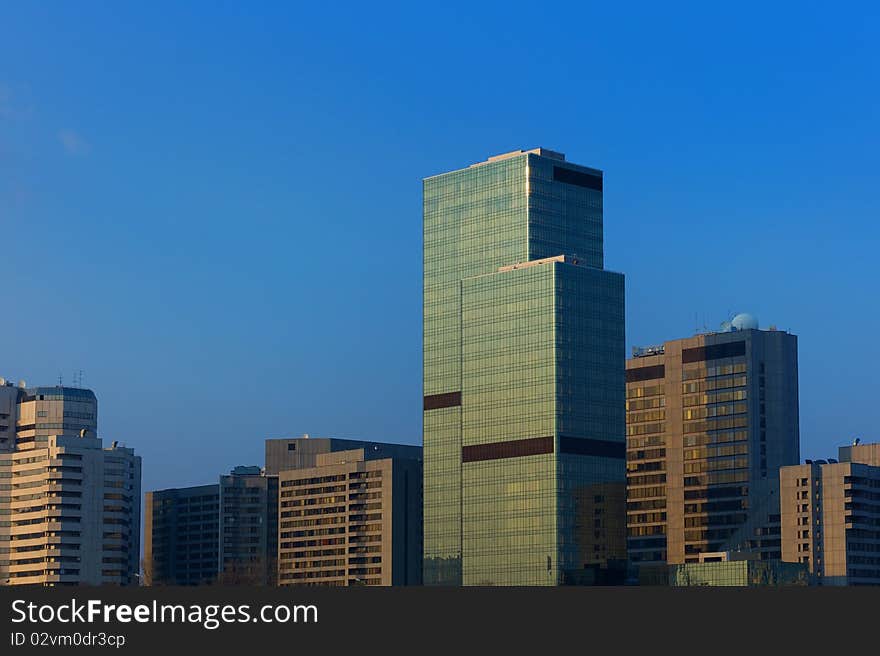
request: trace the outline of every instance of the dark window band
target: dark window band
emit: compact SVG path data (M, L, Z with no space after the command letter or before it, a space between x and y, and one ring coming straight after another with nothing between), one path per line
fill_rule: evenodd
M553 173L553 180L598 191L603 191L603 179L601 176L593 175L571 169L554 166Z
M460 406L461 404L461 391L425 396L423 400L423 410L429 410Z
M552 436L532 438L462 447L462 462L467 463L554 453L554 440ZM560 436L560 452L566 454L624 459L626 452L626 447L624 441L601 440Z
M731 342L687 349L683 349L681 359L683 363L690 363L730 357L744 356L746 351L745 346L745 341Z
M462 462L465 463L545 454L554 453L554 440L552 436L544 437L530 438L462 447Z
M637 382L656 379L661 379L665 377L665 365L655 365L652 366L627 369L625 375L627 383L632 382Z
M626 454L626 447L625 442L621 441L602 440L594 439L560 436L560 453L579 455L624 459Z

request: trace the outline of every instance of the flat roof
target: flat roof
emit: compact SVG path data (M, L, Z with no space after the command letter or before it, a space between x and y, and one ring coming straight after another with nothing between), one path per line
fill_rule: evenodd
M489 156L486 160L474 163L467 166L425 177L424 180L474 168L516 157L532 154L565 163L569 167L574 167L581 170L588 171L596 175L602 175L603 172L599 169L585 166L566 161L565 154L557 151L542 147L527 149L519 149L503 153L497 155Z

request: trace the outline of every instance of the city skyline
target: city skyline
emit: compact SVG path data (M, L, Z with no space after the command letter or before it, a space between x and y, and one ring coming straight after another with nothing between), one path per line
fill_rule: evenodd
M0 54L12 64L0 77L0 212L7 300L0 375L46 386L84 370L84 383L101 397L101 437L133 445L144 460L144 490L199 484L239 463L260 463L264 438L303 434L420 443L420 179L496 153L545 145L605 171L606 267L627 274L627 347L681 338L743 310L800 337L801 458L821 458L854 437L875 440L870 416L849 409L869 406L870 376L860 362L876 356L880 309L869 302L874 276L871 243L878 241L874 111L878 101L877 56L870 39L875 22L850 15L762 7L759 25L746 12L704 7L694 20L729 27L729 35L645 8L637 17L616 10L574 8L565 25L532 12L503 16L504 30L483 34L499 17L485 8L472 9L464 26L454 10L425 25L418 9L334 18L334 46L311 34L309 22L330 18L323 8L275 9L260 18L213 7L218 32L190 39L204 26L202 7L194 5L165 17L126 7L128 22L89 7L45 9L23 6L2 10ZM522 58L522 39L504 35L539 33L550 36L541 56ZM480 59L518 62L489 74L470 63ZM533 90L540 102L497 102ZM208 441L215 445L197 469L192 463ZM181 447L192 457L173 460L166 455ZM584 28L594 22L610 27L597 33Z

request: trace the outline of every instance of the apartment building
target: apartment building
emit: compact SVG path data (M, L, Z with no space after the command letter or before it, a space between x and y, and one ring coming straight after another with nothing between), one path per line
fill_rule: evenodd
M821 585L880 585L880 457L880 444L841 446L837 459L807 461L803 464L784 467L780 470L782 557L784 561L805 563Z
M381 457L381 447L374 451L363 448L317 454L314 466L279 472L279 585L371 586L416 585L421 583L422 545L421 448L394 446L395 456Z

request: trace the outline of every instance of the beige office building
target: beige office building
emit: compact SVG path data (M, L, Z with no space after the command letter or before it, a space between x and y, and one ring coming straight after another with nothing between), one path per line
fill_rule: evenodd
M699 561L701 552L754 552L767 560L780 558L779 467L799 462L797 336L773 329L759 330L755 318L740 314L718 331L636 350L626 364L627 410L627 542L629 558L635 563L666 562L674 564Z
M804 464L784 467L780 471L782 538L782 556L784 561L806 563L821 585L880 585L880 444L844 446L839 449L839 459L808 461Z
M314 467L279 471L279 585L371 586L414 585L421 583L422 547L421 448L394 445L376 445L376 454L365 448L314 454ZM395 456L377 457L385 447L395 451ZM303 442L293 443L301 452L311 445Z
M97 400L90 390L57 386L28 389L23 383L14 387L3 381L0 385L0 421L6 441L0 444L0 584L19 585L136 584L139 569L141 461L132 450L114 443L107 448L95 435L97 424Z

